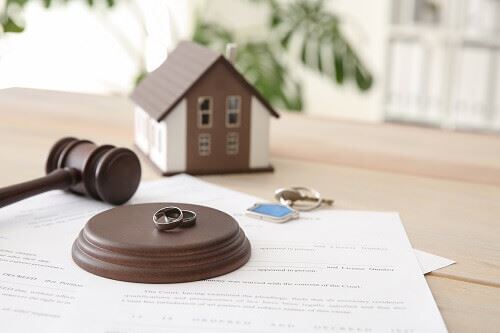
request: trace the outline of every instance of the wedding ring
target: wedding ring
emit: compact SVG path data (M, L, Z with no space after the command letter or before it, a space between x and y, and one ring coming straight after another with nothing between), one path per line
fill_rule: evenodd
M187 210L182 210L183 218L182 222L179 226L179 227L184 228L186 228L194 226L196 223L197 214L193 211Z
M153 217L153 221L155 225L158 230L170 230L175 228L179 226L183 221L183 214L182 210L177 207L170 206L162 208L154 213Z

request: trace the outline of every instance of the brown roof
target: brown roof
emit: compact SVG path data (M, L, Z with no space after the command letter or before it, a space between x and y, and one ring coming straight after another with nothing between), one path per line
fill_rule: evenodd
M216 63L220 61L226 64L228 69L244 83L263 104L273 116L279 117L279 115L254 87L249 83L244 78L224 56L209 49L192 42L183 41L179 43L176 48L159 67L142 80L132 93L130 97L134 102L140 106L152 117L158 121L162 120L182 99L192 86Z

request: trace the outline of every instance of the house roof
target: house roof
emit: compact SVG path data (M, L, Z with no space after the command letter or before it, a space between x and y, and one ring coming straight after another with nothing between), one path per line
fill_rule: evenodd
M273 116L279 117L279 115L259 92L249 83L245 79L224 56L209 49L192 42L183 41L179 43L176 48L159 67L142 80L132 93L130 97L137 104L141 107L153 118L159 121L166 117L173 108L178 104L193 85L215 64L219 62L223 62L231 73L232 72L261 102Z

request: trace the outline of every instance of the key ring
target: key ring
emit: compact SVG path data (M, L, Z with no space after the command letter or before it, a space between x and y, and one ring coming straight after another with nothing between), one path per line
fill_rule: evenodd
M323 204L333 205L333 200L326 199L322 198L321 194L317 191L311 188L307 187L297 186L292 187L279 189L275 191L275 198L282 204L290 207L300 211L309 211L315 209L319 207Z

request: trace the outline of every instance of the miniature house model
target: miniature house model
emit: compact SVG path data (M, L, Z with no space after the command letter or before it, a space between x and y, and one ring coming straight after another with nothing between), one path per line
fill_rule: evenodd
M186 172L192 174L202 174L259 171L272 171L269 159L269 132L270 118L280 116L252 85L247 82L227 58L193 42L181 42L164 63L146 77L132 93L131 98L135 103L135 144L164 175ZM234 48L228 48L232 54ZM234 59L234 53L229 57Z

